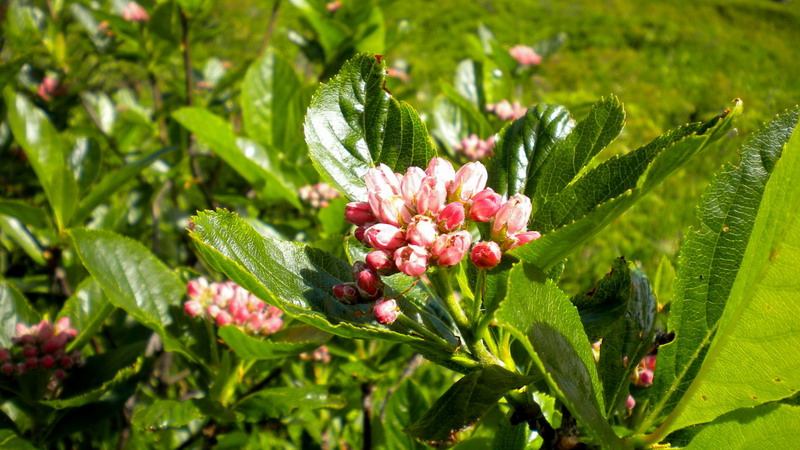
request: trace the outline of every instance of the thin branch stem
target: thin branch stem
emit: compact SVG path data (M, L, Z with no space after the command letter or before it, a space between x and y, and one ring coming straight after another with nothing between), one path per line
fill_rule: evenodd
M259 50L259 55L263 54L270 43L280 6L281 0L276 0L272 10L269 22L266 31Z

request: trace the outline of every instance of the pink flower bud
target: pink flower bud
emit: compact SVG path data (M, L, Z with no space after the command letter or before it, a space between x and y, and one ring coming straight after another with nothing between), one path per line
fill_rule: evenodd
M374 250L366 255L365 261L368 266L382 275L390 275L396 273L397 269L393 260L393 252L384 250Z
M397 176L389 167L384 164L380 164L378 167L369 169L365 176L365 184L369 193L377 193L389 195L396 195L400 194L400 181Z
M370 227L366 230L365 237L370 246L376 249L393 251L406 244L405 234L402 230L395 226L388 224L379 223Z
M196 278L198 279L190 280L187 284L187 293L190 298L194 300L199 300L205 293L208 290L209 286L207 279L203 277Z
M28 357L25 362L25 366L27 370L32 370L38 368L39 364L38 358L34 357Z
M61 369L57 369L54 373L54 375L57 380L61 380L65 378L66 377L66 373L65 371Z
M401 182L401 192L405 200L410 204L415 205L416 203L416 197L421 187L423 180L426 176L425 171L418 167L413 166L409 167Z
M368 195L370 205L373 213L381 222L397 226L408 222L412 216L410 211L403 197L399 195L391 195L387 194L370 192Z
M217 316L221 311L220 307L214 304L211 304L206 307L206 312L208 316L215 319Z
M233 320L230 314L226 311L220 311L216 316L216 324L221 327L233 323Z
M44 342L48 339L53 336L54 330L52 324L47 320L42 320L38 325L38 331L37 336L38 342Z
M353 274L358 290L362 297L369 299L376 298L381 295L383 286L384 285L378 273L372 269L368 267L366 263L359 261L353 265Z
M431 249L431 254L438 266L448 267L458 264L469 250L472 238L470 233L466 231L459 231L445 235L441 235Z
M71 336L67 333L63 332L57 335L52 337L43 343L42 349L46 353L52 353L57 351L65 347Z
M65 369L67 369L71 368L73 364L73 360L71 357L67 356L62 356L64 357L61 357L59 362L61 367Z
M509 237L504 246L509 250L528 243L539 239L542 235L537 231L529 231L517 233Z
M10 354L9 350L4 348L0 348L0 363L4 363L10 359Z
M55 331L53 332L57 333L63 332L71 330L71 320L70 318L65 316L57 320L56 324L55 325Z
M475 245L470 255L471 261L478 267L484 269L489 269L495 267L500 262L502 255L500 247L498 244L492 241L480 242Z
M497 212L495 216L492 228L492 233L493 237L506 237L502 234L512 235L526 228L532 209L531 200L523 194L516 194L506 201Z
M26 357L34 357L38 355L38 349L36 346L30 345L26 345L23 350L23 355Z
M456 201L447 205L447 206L440 211L437 221L439 228L444 232L450 232L459 228L463 225L465 218L465 208L464 204Z
M487 188L473 196L469 210L469 218L478 222L488 222L497 212L499 210L502 203L502 197L494 192L491 188Z
M400 271L409 276L415 277L421 275L427 270L428 256L425 248L412 244L395 250L394 259L395 264Z
M635 407L636 403L635 399L631 396L633 395L629 395L626 400L626 409L631 410Z
M363 244L368 246L370 245L366 238L366 230L372 226L372 224L367 224L369 225L363 225L358 227L354 232L354 236L357 240Z
M362 298L359 293L355 283L344 283L336 285L332 288L334 295L344 303L348 304L352 304L356 302Z
M185 313L191 317L197 317L202 315L203 311L203 307L201 303L197 301L193 300L189 300L184 303L184 307Z
M392 299L378 299L373 306L373 317L380 323L386 325L390 325L396 320L399 315L399 309L396 300Z
M437 157L430 160L426 173L430 177L434 178L438 182L444 184L446 189L453 180L455 176L455 170L450 162L442 158Z
M345 214L345 220L348 222L357 226L361 226L369 223L373 223L377 222L377 218L373 214L369 203L351 202L346 205Z
M342 2L339 0L334 0L336 1L331 1L326 4L326 8L329 13L335 13L341 6Z
M252 311L265 308L266 306L265 302L264 302L251 293L248 298L247 306L248 310Z
M16 336L18 337L22 337L26 335L30 334L30 329L25 324L20 322L16 324Z
M12 375L15 370L15 366L11 363L7 362L1 365L3 366L0 369L5 375Z
M427 249L431 247L435 241L438 235L437 227L433 220L426 216L417 215L407 227L406 236L410 243Z
M66 86L62 85L57 78L49 76L45 76L40 84L38 88L37 93L43 100L48 101L52 100L52 98L64 95L67 91Z
M532 48L527 46L521 45L516 45L509 50L509 53L520 65L525 66L537 65L541 63L542 57Z
M39 362L42 368L47 369L51 369L55 367L56 366L56 362L54 358L50 355L46 355L41 358Z
M129 1L123 9L121 15L124 20L131 22L139 22L148 21L150 18L149 14L137 3L133 1Z
M654 371L655 369L657 359L657 355L655 354L650 354L652 355L648 355L643 358L642 362L645 368L649 370Z
M446 184L433 177L426 177L423 181L417 196L417 202L416 207L418 214L437 214L445 205L447 194Z
M648 370L642 370L638 375L638 380L636 384L637 386L644 387L650 386L652 384L654 375L652 371Z
M455 175L453 183L450 186L448 192L452 199L465 202L484 189L488 179L488 174L486 169L482 163L478 162L470 162L461 167Z
M270 317L265 320L262 328L261 329L261 333L265 335L271 334L277 332L282 327L283 323L282 319L278 317Z

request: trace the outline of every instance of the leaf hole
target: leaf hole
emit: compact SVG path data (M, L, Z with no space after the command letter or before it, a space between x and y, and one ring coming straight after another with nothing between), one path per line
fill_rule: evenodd
M775 382L779 382L783 381L779 378L774 379Z
M699 280L704 280L704 276L703 275L699 275Z

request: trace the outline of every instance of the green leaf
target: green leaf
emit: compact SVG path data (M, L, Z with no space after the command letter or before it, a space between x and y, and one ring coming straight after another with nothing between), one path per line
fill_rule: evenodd
M126 383L133 377L138 374L141 367L141 361L137 361L136 363L119 371L112 379L106 382L101 386L90 391L73 397L61 398L54 400L42 401L41 403L52 408L57 409L75 408L99 401L105 397L112 395L111 391Z
M602 99L591 108L587 117L576 125L567 138L562 141L546 157L542 165L540 174L535 183L526 187L525 192L532 200L538 203L554 194L561 192L599 152L611 143L620 133L624 125L625 113L623 106L615 96L611 95L608 99Z
M442 94L436 98L434 105L434 118L435 122L434 135L451 149L460 144L462 139L474 134L485 140L492 134L492 128L480 110L463 97L451 87L447 85L442 85Z
M459 62L454 74L453 85L458 93L471 104L477 108L482 108L485 103L485 95L483 91L483 65L479 62L468 59L466 59Z
M714 335L702 366L687 393L681 400L683 411L676 411L677 419L670 428L674 429L711 420L726 412L788 397L800 390L800 286L796 271L800 256L800 218L796 207L800 202L800 187L796 182L800 174L800 127L796 127L788 142L781 151L780 144L786 129L775 123L752 144L758 150L743 152L740 167L749 166L753 172L763 163L761 176L740 181L737 191L749 190L762 198L748 201L740 198L729 204L724 197L706 197L716 205L732 205L722 223L704 219L703 224L710 231L728 226L725 237L735 233L734 227L748 228L738 239L729 240L718 236L716 251L695 255L705 261L728 258L742 262L734 266L712 263L718 270L710 274L711 279L705 303L705 319L713 327L706 332ZM689 279L686 272L679 270L684 319L676 333L676 339L695 337L685 314L692 312L703 317L690 302L689 285L694 283L695 277ZM712 292L718 283L730 290ZM748 208L738 218L733 209ZM720 300L724 306L724 311L715 310ZM714 295L728 293L727 300ZM761 184L765 174L768 178L765 185ZM682 355L677 355L676 362L681 360ZM747 246L742 256L742 245Z
M703 428L690 442L686 450L716 448L722 443L729 448L788 448L794 448L800 438L800 407L774 404L760 406L752 409L741 409L722 417Z
M266 302L278 307L289 315L328 332L345 337L376 338L400 342L431 344L411 334L410 330L399 321L388 326L377 323L372 317L370 304L345 305L332 294L332 286L352 280L351 265L325 252L299 243L282 241L263 237L242 219L228 211L220 210L215 212L202 212L193 218L194 229L191 234L197 245L198 251L211 266L224 273L232 280ZM402 298L397 300L402 312L411 319L421 324L425 321L415 305Z
M297 149L298 143L302 148L302 126L306 105L306 99L304 86L291 64L277 54L272 48L268 48L263 55L252 64L245 75L241 90L242 117L246 133L252 139L287 153Z
M297 408L302 410L327 408L336 409L344 408L348 403L342 396L330 394L325 386L314 386L312 387L279 387L263 389L245 399L238 405L237 412L243 413L248 421L259 422L268 418L280 418L287 415Z
M243 177L266 199L284 199L297 208L301 207L296 191L273 170L269 157L265 149L253 141L237 137L227 121L200 107L186 107L173 112L172 116L206 145Z
M404 173L409 166L425 167L430 159L435 155L426 127L412 107L391 97L383 88L385 76L385 63L379 62L372 54L359 54L344 65L339 73L326 84L322 85L313 97L305 121L305 135L313 163L324 179L353 201L367 201L367 196L363 179L367 169L383 162L398 173Z
M71 351L82 348L102 327L105 321L115 309L114 304L109 301L99 284L91 277L87 277L78 286L59 312L57 318L70 317L71 326L79 332L77 338L69 344L67 351Z
M218 334L225 343L230 346L239 358L247 360L258 360L283 358L314 350L332 338L330 334L308 325L295 326L283 329L266 339L255 337L235 326L231 325L219 329Z
M429 405L418 382L412 378L406 378L400 385L389 397L382 409L374 408L373 413L373 423L380 420L380 426L383 432L384 440L376 443L378 448L386 448L392 450L403 450L411 448L422 448L421 444L407 434L401 431L410 424L414 423L422 417L424 412L428 410Z
M38 448L26 440L17 435L13 430L7 429L2 429L0 432L0 447L5 448L21 450L34 450Z
M113 305L124 310L140 323L153 330L161 337L167 350L184 350L183 345L167 333L166 328L172 321L169 309L170 305L177 305L184 294L184 288L179 278L145 247L137 241L103 230L75 229L70 231L75 249L84 265L106 294Z
M31 325L39 322L40 318L38 314L30 305L25 297L8 281L0 279L0 347L7 348L11 347L11 338L16 335L16 327L17 323L23 323L27 325Z
M602 340L598 370L598 374L603 386L607 417L615 412L627 398L630 376L638 363L648 352L652 346L655 336L655 321L657 310L657 304L645 275L622 258L618 258L610 273L594 287L590 293L576 296L571 300L577 307L584 326L591 341Z
M20 247L34 261L38 264L44 266L47 264L43 247L34 235L23 222L16 218L0 214L0 229L4 233Z
M433 445L439 445L451 443L453 433L471 425L477 421L510 390L519 388L531 381L532 377L525 376L510 372L498 366L488 366L481 369L471 372L463 377L447 390L421 418L405 430L411 436Z
M134 177L151 164L163 156L178 149L175 147L165 147L128 164L118 170L107 173L100 181L80 202L73 218L73 223L80 223L99 205L120 189L125 186L126 182Z
M575 124L565 107L540 104L529 109L526 115L516 120L504 128L499 135L494 154L488 161L489 186L502 195L511 195L533 191L539 179L541 168L551 151L569 136Z
M545 231L541 239L512 250L511 254L544 270L548 270L593 236L662 182L668 176L713 142L723 136L732 125L732 121L741 114L741 102L737 101L732 109L706 123L686 125L659 137L649 144L620 157L612 158L593 169L542 204L534 204L534 212L529 228Z
M42 230L49 228L50 224L47 214L41 209L30 205L20 200L0 199L0 214L9 216L19 220L24 224Z
M741 150L741 160L738 166L730 167L715 178L703 196L698 212L701 225L699 230L687 234L681 245L678 273L668 323L669 330L675 332L675 340L659 349L655 378L652 388L648 424L671 411L683 396L698 371L715 332L718 340L727 339L722 331L731 332L736 323L720 322L724 310L730 309L727 319L744 313L749 305L765 301L775 310L750 313L756 322L770 324L756 334L779 332L768 320L792 320L781 315L793 310L792 301L781 300L780 286L791 285L790 270L792 253L782 254L796 236L792 229L796 206L781 196L797 195L792 178L798 173L793 165L798 151L784 152L790 157L783 163L782 152L800 116L797 110L777 117L763 130L751 136ZM771 346L764 341L758 341L758 354L769 358L785 354L785 348L774 354L760 353ZM773 378L790 379L776 374L763 382L774 385ZM757 300L753 293L758 290L766 297ZM756 375L758 367L748 367L748 372ZM783 167L781 175L772 173L776 167ZM772 392L785 390L779 383ZM770 287L764 284L768 281L779 284ZM767 300L770 295L778 295L777 300ZM723 379L733 381L729 374ZM745 285L748 295L743 297ZM770 256L771 248L776 253Z
M584 423L599 443L612 448L620 448L621 442L604 418L605 407L602 386L599 380L589 341L583 331L578 310L552 280L547 279L544 273L529 264L518 264L511 271L507 298L501 305L496 315L500 324L511 331L527 350L535 364L554 394L566 405L577 419Z
M63 230L67 225L74 211L78 196L78 187L67 163L67 152L66 145L44 113L33 105L24 95L15 92L8 86L4 91L5 103L8 109L8 121L16 141L20 144L40 181L54 212L59 229Z
M168 428L180 428L188 424L194 420L203 418L204 415L194 401L157 400L156 402L150 405L138 405L134 411L131 421L134 429L142 431L150 431Z

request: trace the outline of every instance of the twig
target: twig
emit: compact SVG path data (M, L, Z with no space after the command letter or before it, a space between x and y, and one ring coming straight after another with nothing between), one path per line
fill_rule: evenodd
M153 202L151 210L152 214L152 224L153 240L152 247L153 253L158 254L159 236L159 229L161 213L161 203L168 189L172 187L173 182L171 179L166 181L158 192Z
M371 437L372 433L371 427L372 409L374 387L370 381L367 381L361 384L362 396L362 407L363 413L362 424L363 422L362 429L363 449L368 450L372 448L372 441Z
M271 13L270 20L267 27L266 31L259 50L259 55L262 55L268 46L272 35L280 6L280 0L276 0Z

